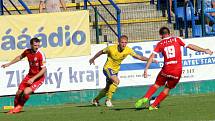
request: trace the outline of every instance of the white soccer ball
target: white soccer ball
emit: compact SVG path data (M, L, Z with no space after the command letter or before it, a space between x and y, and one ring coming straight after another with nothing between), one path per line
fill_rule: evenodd
M155 101L156 97L151 97L151 99L149 101L149 105L152 105ZM158 109L160 106L160 104L158 104L157 107Z
M150 99L149 103L150 105L154 103L155 99Z

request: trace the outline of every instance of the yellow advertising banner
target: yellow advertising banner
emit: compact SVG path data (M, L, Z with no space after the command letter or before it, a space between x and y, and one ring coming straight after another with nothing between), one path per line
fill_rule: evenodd
M0 43L1 47L0 52L0 61L7 61L12 59L22 53L25 48L30 48L30 39L34 37L38 37L41 41L41 49L45 54L47 58L56 58L76 56L84 56L90 54L90 42L89 19L89 12L84 10L83 11L65 12L52 13L30 14L26 15L22 15L0 16Z

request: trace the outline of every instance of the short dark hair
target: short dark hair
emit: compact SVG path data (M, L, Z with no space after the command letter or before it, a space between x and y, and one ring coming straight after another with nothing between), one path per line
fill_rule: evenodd
M128 37L125 35L121 35L119 39L119 41L124 38L128 40Z
M168 27L161 27L159 31L160 36L161 35L170 34L170 31Z
M31 46L34 42L39 42L41 41L37 38L32 38L30 41Z

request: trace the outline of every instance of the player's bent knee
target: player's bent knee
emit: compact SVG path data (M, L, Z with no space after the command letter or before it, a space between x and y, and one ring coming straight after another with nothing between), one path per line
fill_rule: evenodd
M117 86L120 82L120 80L116 77L112 77L111 79L113 83L117 84Z
M168 88L165 87L163 91L166 95L168 95L170 90L172 89Z
M154 87L158 89L160 86L161 85L155 84L154 83Z
M26 95L31 94L33 90L29 87L27 87L26 89L25 87L24 94Z
M119 85L119 81L120 83L119 79L114 79L113 82L114 84Z

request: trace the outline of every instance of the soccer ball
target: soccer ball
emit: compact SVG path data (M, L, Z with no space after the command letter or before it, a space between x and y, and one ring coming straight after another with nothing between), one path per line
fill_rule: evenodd
M149 101L149 105L153 104L156 98L155 96L153 97L151 97ZM158 104L157 107L158 109L160 106L160 104Z

